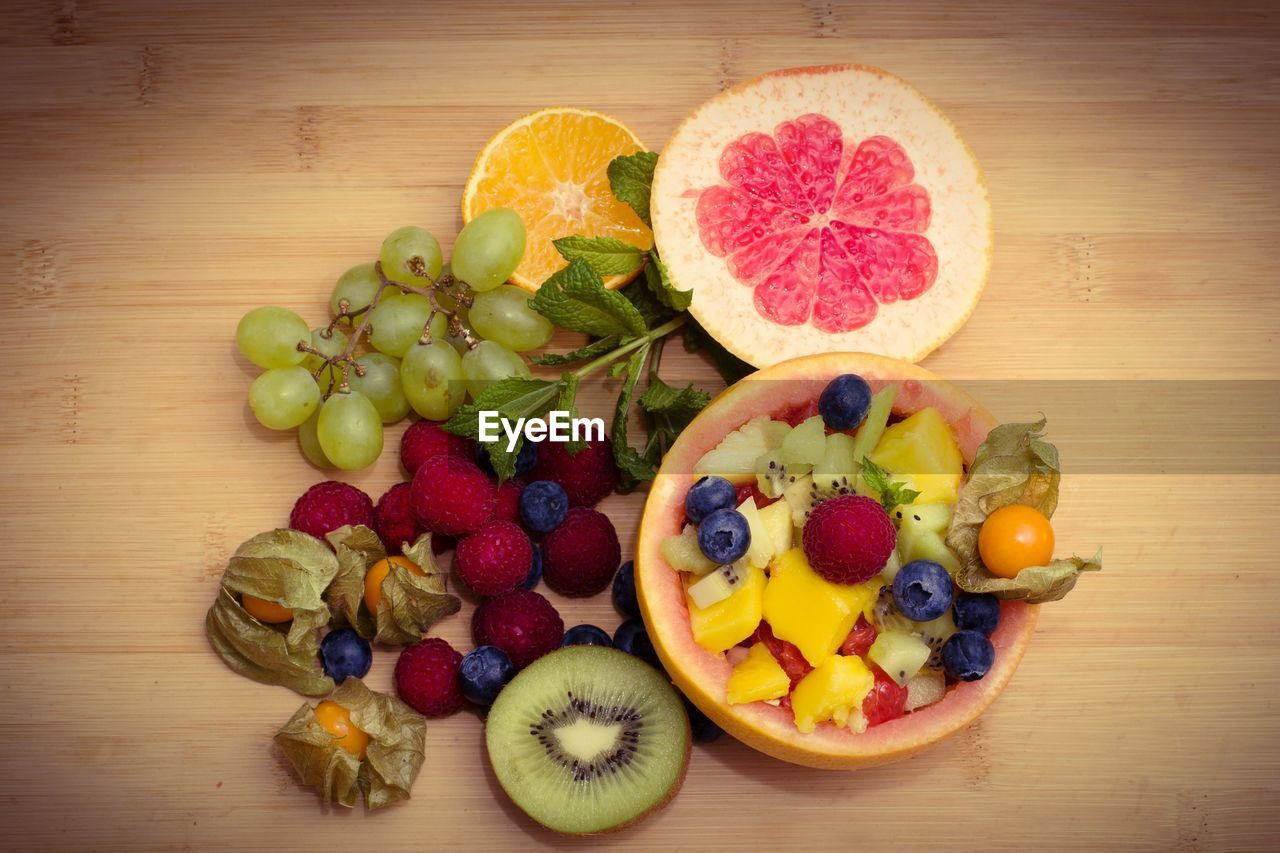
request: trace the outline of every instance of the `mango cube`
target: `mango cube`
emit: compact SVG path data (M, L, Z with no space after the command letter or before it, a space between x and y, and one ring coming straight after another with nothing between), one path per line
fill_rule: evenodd
M753 634L762 618L762 605L766 579L762 568L746 565L740 568L738 588L728 597L705 608L699 608L686 594L693 637L697 643L710 651L718 653L728 650Z
M797 646L807 661L816 668L832 656L847 637L860 614L870 614L883 582L878 577L857 586L834 584L824 579L811 568L801 548L794 548L781 556L774 564L763 597L763 614L775 636Z
M729 704L742 704L761 700L780 699L790 691L790 678L763 643L756 643L749 651L747 657L734 668L727 685L727 700Z
M902 421L887 427L870 457L873 462L890 472L892 480L903 483L920 493L915 503L955 503L958 489L963 473L963 458L949 425L935 407L925 407Z
M856 712L860 712L862 703L874 685L874 675L862 660L855 656L833 655L801 680L790 696L796 727L802 733L812 733L818 722L829 720L840 726L845 725Z

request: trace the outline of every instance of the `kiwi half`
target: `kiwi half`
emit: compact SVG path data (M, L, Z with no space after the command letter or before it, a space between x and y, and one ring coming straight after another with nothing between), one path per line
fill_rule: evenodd
M533 819L552 830L569 834L593 834L619 829L638 821L663 805L678 791L687 770L691 739L688 719L678 694L662 674L637 658L613 649L586 645L566 647L535 660L506 685L490 709L486 723L486 750L499 782L510 798Z

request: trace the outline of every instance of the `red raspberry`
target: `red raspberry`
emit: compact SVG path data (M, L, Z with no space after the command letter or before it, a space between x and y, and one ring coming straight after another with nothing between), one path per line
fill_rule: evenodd
M768 498L760 491L756 482L752 482L740 485L736 487L736 495L735 499L737 507L741 505L748 497L752 497L757 508L762 508L770 505L776 502L780 498Z
M528 536L520 526L511 521L493 521L458 542L454 558L454 565L464 583L480 596L493 596L513 590L527 577L533 561L532 545Z
M492 518L496 499L496 487L473 462L451 455L436 455L421 464L411 483L411 502L414 513L425 529L431 532L455 536L476 531Z
M859 495L844 495L821 503L812 509L803 529L802 544L805 555L816 572L832 583L857 584L867 581L882 570L890 557L896 542L896 531L887 513L876 500Z
M517 589L484 601L473 611L472 626L472 638L476 646L493 645L506 653L518 670L536 659L558 648L564 632L564 621L548 600L536 592Z
M398 483L390 488L378 501L374 511L374 528L381 540L388 554L401 554L403 543L413 544L424 531L413 512L411 504L411 487L409 483Z
M878 634L876 628L867 621L864 615L860 615L857 622L839 650L841 655L865 657Z
M775 636L767 622L761 622L757 629L755 637L757 642L764 643L770 652L790 678L792 689L806 675L814 669L796 646Z
M612 443L605 439L587 442L585 448L575 455L569 453L564 443L545 441L540 444L537 462L528 476L529 481L552 480L565 489L571 506L593 506L614 489L620 476L613 457Z
M519 523L519 499L525 485L522 480L515 478L503 482L497 489L494 519Z
M338 481L327 481L312 485L296 502L290 515L290 527L321 539L328 533L345 525L362 525L372 528L374 524L374 511L372 499L358 488Z
M428 638L404 648L397 661L394 672L394 682L398 696L415 710L427 717L444 717L459 710L466 704L458 683L458 673L463 656L442 638Z
M412 477L423 462L434 455L445 454L456 456L470 460L473 456L473 445L470 440L444 431L439 424L429 421L417 421L409 426L402 436L400 452L402 464Z
M903 716L908 692L906 686L900 686L877 666L871 665L875 681L872 689L863 701L862 711L869 727Z
M595 595L609 586L620 563L620 545L613 523L602 513L586 507L575 507L568 511L562 523L544 537L542 544L544 578L551 589L564 595L574 597L585 597Z

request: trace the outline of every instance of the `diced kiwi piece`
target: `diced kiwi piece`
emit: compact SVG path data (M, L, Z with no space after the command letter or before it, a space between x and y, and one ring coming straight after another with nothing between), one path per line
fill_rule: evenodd
M806 474L784 488L783 499L790 506L794 525L802 528L816 500L818 500L812 476Z
M895 576L903 564L896 547L891 553L887 562L880 574L886 585L892 584Z
M578 644L560 649L535 660L506 685L489 711L485 726L487 753L497 779L512 801L538 823L558 832L570 834L599 833L634 823L666 804L679 789L687 768L691 739L689 723L683 704L663 673L639 659L618 650Z
M895 508L892 514L894 520L898 522L900 529L917 530L922 529L931 530L940 534L945 533L952 517L952 506L942 503L900 505Z
M871 454L880 440L887 426L897 389L897 385L888 385L873 395L867 416L855 434L853 452L860 466L863 459Z
M783 462L805 464L813 466L822 462L825 450L825 424L819 415L807 419L790 431L782 441L781 448Z
M694 476L714 475L723 477L736 484L749 483L756 473L756 462L764 454L779 447L791 429L785 422L775 421L763 415L752 419L738 429L729 433L712 449L702 456L694 466Z
M922 559L936 562L953 575L960 570L960 562L954 553L947 548L941 534L935 531L919 527L908 528L905 524L898 532L897 547L904 563Z
M710 572L716 568L717 564L706 557L698 544L697 529L693 524L687 524L681 534L666 537L660 544L660 552L669 565L675 570L701 576Z
M705 609L731 596L742 582L735 565L724 565L689 586L687 591L690 598L698 608Z
M918 673L928 660L931 650L927 643L916 635L900 631L884 631L877 636L867 655L869 660L877 665L900 686L906 685L909 680Z
M854 493L854 488L860 467L860 461L855 455L855 439L846 433L834 433L825 437L824 452L822 460L814 466L813 475L815 487L820 495L830 497Z
M914 630L930 648L931 652L925 666L937 668L942 666L941 657L941 650L946 641L957 631L952 611L950 607L942 616L937 619L926 622L914 622Z
M756 465L757 487L764 496L771 498L781 497L785 488L799 478L809 473L812 466L799 463L784 463L781 450L773 450L761 456Z
M934 669L924 669L907 681L907 698L903 709L908 712L933 704L945 697L945 676L943 671Z

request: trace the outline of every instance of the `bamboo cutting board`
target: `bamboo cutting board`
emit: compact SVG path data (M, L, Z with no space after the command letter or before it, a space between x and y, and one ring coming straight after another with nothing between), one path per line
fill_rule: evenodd
M1274 849L1280 836L1280 753L1274 520L1280 504L1272 431L1280 372L1277 234L1280 230L1280 26L1273 3L967 3L697 2L292 3L12 1L0 13L0 298L6 390L1 408L0 717L7 734L0 776L0 827L6 849L431 849L607 846L640 849ZM954 119L986 170L998 229L991 283L973 318L926 366L991 391L997 416L1075 425L1060 437L1067 471L1056 526L1063 551L1107 547L1107 569L1043 612L1032 647L1004 697L969 730L908 763L846 775L776 764L727 739L696 751L682 795L651 821L607 840L566 841L535 828L503 798L482 756L482 723L469 712L430 725L425 768L409 802L379 813L324 813L269 742L300 697L233 676L208 650L201 625L227 556L247 536L285 522L294 497L320 476L298 455L292 438L258 428L244 402L254 370L234 351L234 323L255 304L287 304L318 324L337 274L372 257L386 231L420 223L449 243L459 227L458 198L473 157L492 132L533 108L568 103L616 114L656 150L687 111L725 86L776 67L853 61L882 66L914 82ZM1176 456L1092 464L1090 453L1162 428L1184 440ZM348 479L376 496L400 476L392 452ZM709 366L672 346L664 369L715 389ZM629 552L643 495L606 500ZM568 622L618 622L604 599L562 604ZM597 379L586 392L597 415L607 413L614 388ZM467 649L466 608L439 633ZM395 655L379 653L369 683L386 689ZM1141 386L1154 402L1122 411ZM1196 405L1226 387L1217 408Z

